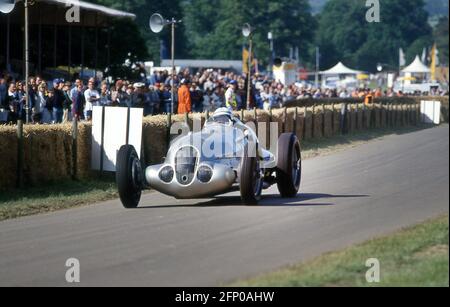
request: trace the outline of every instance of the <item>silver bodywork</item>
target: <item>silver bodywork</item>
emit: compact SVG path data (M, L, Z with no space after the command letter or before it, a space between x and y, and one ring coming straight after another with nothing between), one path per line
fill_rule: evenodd
M256 133L237 119L233 119L233 122L227 123L208 122L202 131L185 135L177 138L171 145L164 163L148 167L145 172L145 178L150 187L160 192L179 199L212 197L230 191L239 184L239 170L241 158L244 154L244 147L249 148L249 153L257 157L263 171L275 168L276 164L275 156L268 151L260 148ZM210 181L202 182L198 177L199 169L210 169L212 172ZM165 169L170 169L174 170L172 180L166 182L161 179L161 172Z

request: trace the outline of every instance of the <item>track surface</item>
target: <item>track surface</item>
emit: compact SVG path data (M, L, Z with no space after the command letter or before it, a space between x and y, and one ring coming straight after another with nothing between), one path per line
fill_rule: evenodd
M302 193L298 199L279 199L276 187L267 191L260 207L240 206L236 192L214 200L180 201L155 193L145 195L138 210L124 210L117 200L96 205L0 223L0 285L65 286L66 259L74 257L81 262L81 286L214 286L239 278L243 278L303 260L380 235L449 211L449 127L445 126L399 136L391 136L335 154L304 161Z

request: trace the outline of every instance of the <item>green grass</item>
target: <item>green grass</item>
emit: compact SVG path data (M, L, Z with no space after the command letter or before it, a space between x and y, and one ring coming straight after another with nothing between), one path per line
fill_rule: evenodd
M0 191L0 221L24 216L49 212L74 207L116 198L118 197L117 191L113 180L101 179L103 180L75 181L65 181L57 183L45 185L41 187L35 187L19 190Z
M231 286L288 287L321 287L326 286L347 287L366 287L370 286L391 287L407 287L411 286L430 287L449 287L449 228L448 215L440 217L382 238L378 238L341 251L325 254L313 260L264 275L247 280L235 282ZM368 269L365 265L368 258L377 258L380 263L381 281L377 284L370 284L366 282L365 276Z

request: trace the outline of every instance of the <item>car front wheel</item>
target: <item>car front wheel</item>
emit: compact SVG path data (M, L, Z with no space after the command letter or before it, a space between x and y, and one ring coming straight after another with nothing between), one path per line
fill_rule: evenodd
M130 145L125 145L120 148L117 156L116 173L116 181L121 201L124 207L129 209L132 208L136 208L139 204L141 196L143 184L143 173L141 164L135 148Z
M300 142L294 133L285 133L280 136L278 143L278 150L276 176L278 189L283 198L292 198L296 196L300 187L302 171L301 151Z

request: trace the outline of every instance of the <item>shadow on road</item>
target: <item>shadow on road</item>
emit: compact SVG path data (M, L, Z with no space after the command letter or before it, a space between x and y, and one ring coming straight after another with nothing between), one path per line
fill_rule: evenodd
M334 206L334 203L312 203L308 201L322 199L345 198L359 198L370 197L367 195L335 195L319 193L309 193L305 194L299 194L299 196L295 198L282 198L277 194L272 194L264 195L259 203L256 207L313 207ZM137 208L140 209L182 208L198 208L221 207L253 207L251 206L242 204L240 196L218 196L211 200L201 203L195 204L191 204L152 206L144 206Z

